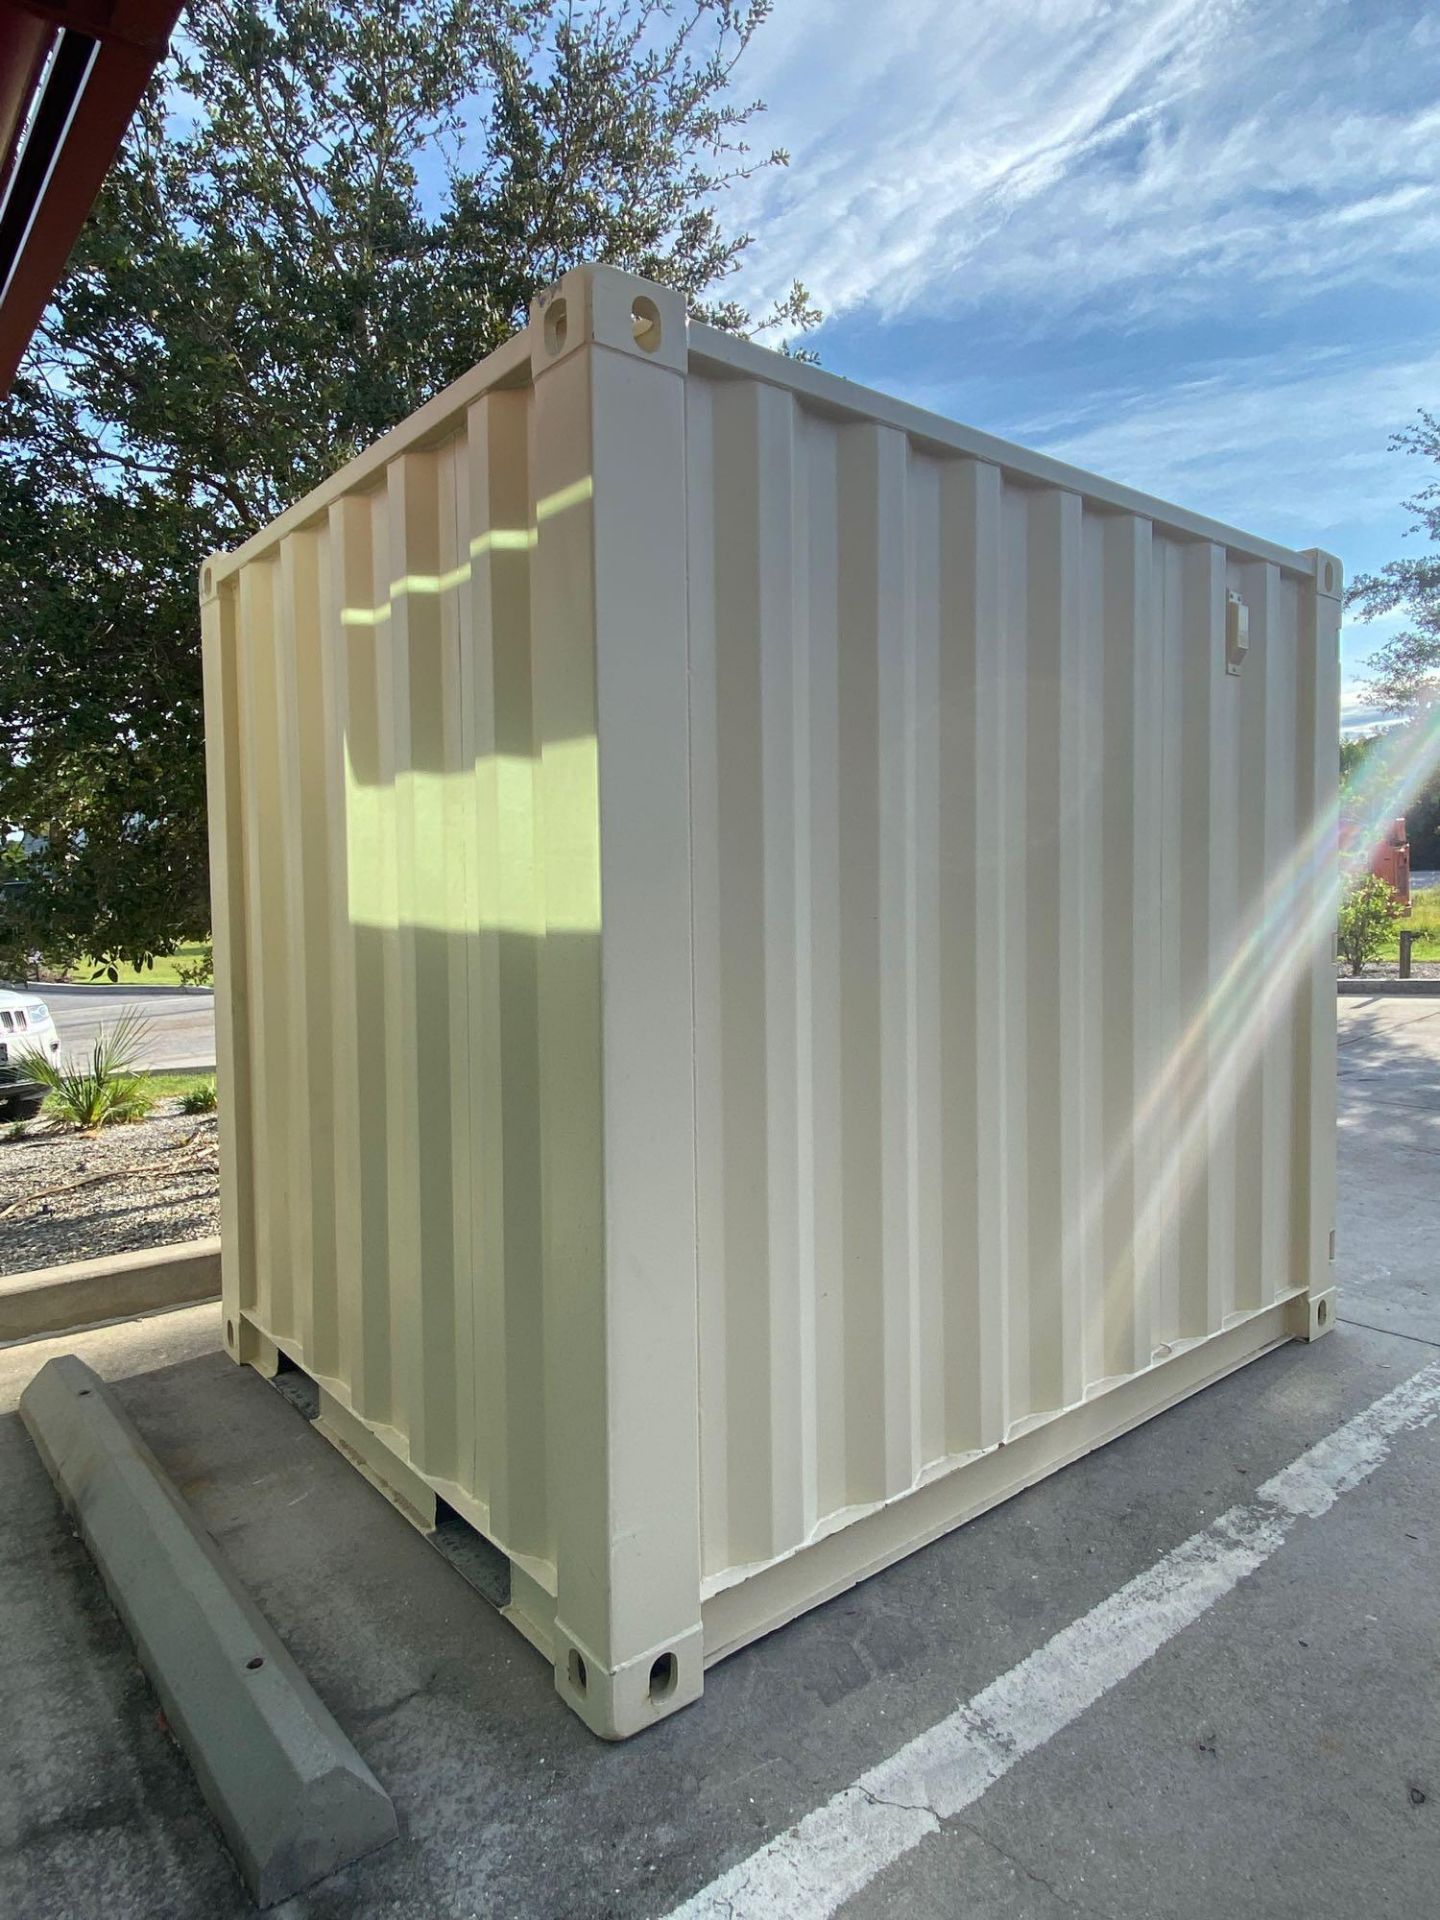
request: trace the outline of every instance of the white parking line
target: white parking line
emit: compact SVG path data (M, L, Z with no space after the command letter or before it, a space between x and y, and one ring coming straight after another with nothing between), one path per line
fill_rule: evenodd
M818 1920L835 1913L876 1875L977 1800L1018 1762L1037 1750L1251 1574L1283 1544L1297 1519L1319 1517L1384 1462L1395 1436L1433 1421L1440 1412L1440 1361L1397 1386L1259 1487L1251 1501L1231 1508L925 1732L674 1910L669 1920Z

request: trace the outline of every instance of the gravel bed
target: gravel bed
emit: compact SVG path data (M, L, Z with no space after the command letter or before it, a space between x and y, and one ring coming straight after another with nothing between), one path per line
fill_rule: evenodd
M1398 961L1384 964L1367 965L1358 977L1366 979L1395 979L1399 977ZM1417 961L1412 962L1411 977L1419 979L1440 979L1440 961ZM1348 966L1338 970L1338 977L1344 979L1353 978Z
M93 1137L51 1131L38 1120L22 1140L11 1140L0 1127L0 1276L60 1263L219 1234L217 1118L181 1115L178 1101L165 1101L146 1122L107 1129ZM1440 961L1415 962L1412 977L1440 979ZM1393 964L1365 968L1363 978L1395 978L1399 969ZM116 1176L61 1192L46 1192L101 1174Z
M41 1121L32 1122L25 1138L14 1141L0 1131L0 1274L14 1274L53 1264L216 1235L219 1231L217 1117L181 1115L178 1101L164 1101L147 1121L107 1129L93 1137L50 1131ZM93 1182L60 1192L47 1191L82 1181Z

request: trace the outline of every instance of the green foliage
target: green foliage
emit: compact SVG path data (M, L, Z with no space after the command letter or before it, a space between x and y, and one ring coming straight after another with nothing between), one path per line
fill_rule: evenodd
M524 317L532 296L580 258L617 263L683 290L695 312L732 329L752 321L724 292L750 240L723 227L717 210L728 187L788 156L751 153L746 132L760 105L731 98L733 67L769 13L769 0L696 0L678 15L659 0L236 0L197 0L128 137L0 420L0 834L21 825L44 841L0 899L0 973L24 971L38 950L54 965L143 963L209 933L196 580L206 554L236 545L501 342ZM818 318L798 283L760 324L801 334Z
M1377 732L1366 735L1341 738L1339 745L1340 792L1343 797L1361 775L1370 751L1377 741L1383 738L1382 733Z
M145 1118L154 1106L154 1094L146 1076L137 1070L136 1061L147 1031L145 1022L132 1014L124 1015L98 1037L85 1064L68 1066L35 1049L21 1053L18 1063L24 1076L49 1089L44 1112L54 1121L82 1132L97 1132L106 1125L130 1123Z
M1408 798L1405 811L1407 834L1411 847L1412 869L1419 871L1440 869L1440 773L1436 773Z
M1431 887L1413 892L1410 916L1397 921L1391 933L1390 939L1398 956L1398 934L1403 928L1414 935L1417 958L1423 957L1426 951L1440 945L1440 889Z
M214 961L213 942L206 940L196 948L188 950L185 956L177 956L173 963L178 983L183 986L208 986L214 983Z
M208 985L213 982L213 947L211 941L178 944L170 954L145 956L138 967L122 959L97 964L91 956L81 956L71 971L71 977L82 982L99 981L125 985L185 986Z
M183 1104L190 1096L214 1083L214 1074L182 1071L152 1073L149 1077L149 1085L157 1103L173 1100ZM201 1111L209 1110L202 1106Z
M1342 820L1351 815L1381 822L1387 813L1404 816L1413 871L1440 870L1440 767L1417 781L1414 770L1433 758L1433 753L1417 735L1417 730L1433 724L1422 711L1399 726L1340 741L1340 796Z
M1349 965L1352 975L1359 975L1367 964L1379 959L1390 943L1392 930L1400 909L1399 899L1388 883L1369 873L1354 874L1346 885L1338 915L1337 943L1340 956Z
M200 1115L215 1112L218 1106L218 1098L215 1080L210 1079L201 1081L182 1095L180 1103L182 1113L189 1115Z
M1440 481L1432 481L1403 505L1416 519L1409 532L1425 532L1433 550L1387 563L1378 573L1356 577L1348 592L1346 602L1366 619L1402 609L1409 624L1367 659L1369 696L1385 711L1409 717L1440 697ZM1440 416L1420 410L1416 424L1392 438L1392 448L1440 462Z

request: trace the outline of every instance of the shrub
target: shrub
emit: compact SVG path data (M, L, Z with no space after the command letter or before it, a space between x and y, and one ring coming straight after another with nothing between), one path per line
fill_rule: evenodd
M1399 912L1398 896L1387 882L1372 874L1366 873L1351 878L1344 892L1338 918L1337 943L1340 956L1348 963L1352 975L1359 975L1367 963L1380 957L1387 948L1393 926Z
M199 1115L215 1112L218 1103L216 1085L212 1079L200 1083L186 1092L181 1098L180 1106L183 1114L190 1115Z
M45 1110L51 1118L78 1131L95 1133L107 1125L131 1123L146 1118L154 1103L154 1094L145 1076L137 1070L136 1060L147 1031L145 1022L128 1013L97 1038L86 1062L72 1068L35 1050L20 1057L21 1072L49 1090Z

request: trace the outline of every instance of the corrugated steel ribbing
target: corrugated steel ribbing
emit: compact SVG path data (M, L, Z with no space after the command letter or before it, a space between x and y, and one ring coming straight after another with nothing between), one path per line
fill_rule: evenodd
M203 578L219 1005L227 1342L238 1359L302 1364L322 1386L322 1422L428 1522L438 1495L510 1556L513 1618L555 1661L557 1686L599 1731L627 1734L700 1692L701 1665L1287 1334L1310 1331L1327 1279L1333 1199L1333 984L1329 965L1339 569L1329 555L1291 553L684 322L676 296L607 269L570 274L512 343Z

